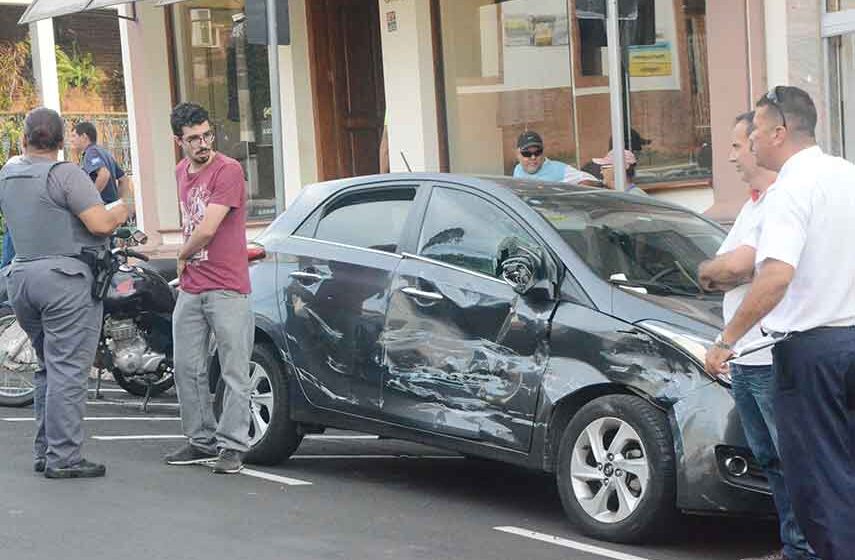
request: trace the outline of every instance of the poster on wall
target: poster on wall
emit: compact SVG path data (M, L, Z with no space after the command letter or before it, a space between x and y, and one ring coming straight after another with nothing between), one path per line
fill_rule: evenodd
M564 46L569 45L569 28L566 16L552 15L529 15L507 14L503 16L504 45L508 47L537 46L535 47Z
M629 73L631 77L654 77L671 76L673 72L672 58L672 54L670 42L664 41L653 45L637 46L632 46L628 48L629 68Z

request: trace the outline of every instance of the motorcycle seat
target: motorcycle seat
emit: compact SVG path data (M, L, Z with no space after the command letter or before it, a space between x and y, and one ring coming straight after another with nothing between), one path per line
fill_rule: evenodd
M177 278L177 263L176 259L170 259L152 259L147 262L143 262L139 263L139 266L153 271L157 273L169 282Z

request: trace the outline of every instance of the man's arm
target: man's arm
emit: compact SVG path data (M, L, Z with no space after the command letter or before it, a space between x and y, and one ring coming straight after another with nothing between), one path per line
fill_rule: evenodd
M748 331L777 306L783 298L795 274L795 268L790 264L774 259L766 259L753 281L751 289L734 316L722 332L721 339L723 346L716 345L708 351L706 357L706 371L713 376L721 375L727 371L726 361L734 352L729 348L742 338Z
M178 260L185 262L191 259L191 257L208 245L215 235L218 228L223 220L231 209L230 206L212 203L206 205L204 218L194 230L190 237L181 248L178 255Z
M756 251L754 247L747 245L742 245L733 250L701 263L698 270L698 280L705 291L727 291L750 281L754 273Z
M95 186L98 191L102 192L107 185L111 177L111 174L105 165L97 170L97 175L94 181Z
M116 205L108 210L103 204L98 204L91 207L78 214L79 219L83 222L88 231L94 235L102 236L106 236L110 235L127 220L128 216L127 206L123 202Z

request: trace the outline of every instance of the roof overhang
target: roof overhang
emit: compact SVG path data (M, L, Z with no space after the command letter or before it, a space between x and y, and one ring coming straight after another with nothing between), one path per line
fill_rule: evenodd
M125 0L33 0L28 8L20 19L18 24L27 24L45 19L115 6L122 4L133 4L137 2L153 0L137 0L133 1ZM157 0L156 5L163 6L180 2L184 0Z

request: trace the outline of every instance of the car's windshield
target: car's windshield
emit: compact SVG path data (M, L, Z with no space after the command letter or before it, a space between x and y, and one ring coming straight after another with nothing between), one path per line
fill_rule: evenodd
M641 286L655 291L657 287L668 293L698 293L697 268L702 261L713 257L726 236L721 229L689 212L619 198L584 194L550 194L539 196L533 193L525 193L522 198L549 221L564 239L599 276L614 283Z

